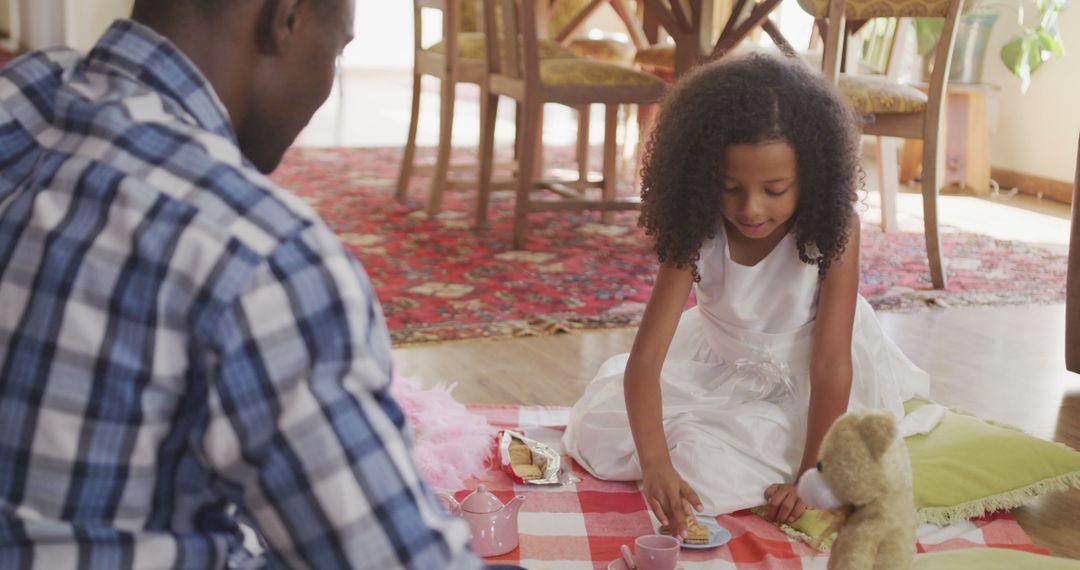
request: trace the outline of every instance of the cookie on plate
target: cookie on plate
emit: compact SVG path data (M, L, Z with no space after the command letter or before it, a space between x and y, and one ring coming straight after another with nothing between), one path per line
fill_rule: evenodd
M710 540L710 532L708 527L699 523L695 517L692 516L687 518L688 533L683 542L689 544L707 544ZM669 526L665 525L660 527L659 532L662 534L670 534L671 530Z

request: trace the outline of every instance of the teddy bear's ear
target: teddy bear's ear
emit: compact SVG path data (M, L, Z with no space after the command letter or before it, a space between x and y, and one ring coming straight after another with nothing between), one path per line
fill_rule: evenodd
M865 415L859 423L859 431L870 452L875 459L880 458L888 449L891 444L897 439L897 429L894 421L891 416L883 412L872 412Z

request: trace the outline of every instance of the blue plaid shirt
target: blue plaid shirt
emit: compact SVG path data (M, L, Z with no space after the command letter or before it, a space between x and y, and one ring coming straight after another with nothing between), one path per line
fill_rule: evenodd
M475 568L480 561L466 549L467 528L443 515L413 466L403 415L387 392L392 358L383 317L364 271L310 208L259 174L241 154L223 106L199 71L168 41L135 22L117 21L86 57L66 49L36 52L14 61L0 77L0 568L211 568L246 565L238 517L250 521L267 547L265 563L275 568Z

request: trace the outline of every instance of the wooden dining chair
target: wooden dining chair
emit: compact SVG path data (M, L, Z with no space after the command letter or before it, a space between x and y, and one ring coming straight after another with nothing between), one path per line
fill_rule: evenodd
M839 88L862 117L863 133L885 137L919 139L923 141L923 165L922 189L925 238L931 281L934 288L946 288L945 262L941 251L938 225L937 198L943 179L944 116L948 76L963 0L799 0L800 6L816 18L823 18L826 22L823 71ZM867 20L880 17L891 18L931 17L945 18L945 23L936 50L933 70L929 79L928 94L887 76L862 74L855 71L841 74L847 20Z
M1080 374L1080 142L1078 142L1078 149L1072 201L1071 230L1068 253L1066 296L1065 357L1067 370Z
M631 6L629 0L555 0L549 11L549 19L548 29L551 39L573 50L580 56L623 65L632 64L636 51L650 46L636 10ZM611 38L593 39L579 36L588 21L605 5L609 5L624 26L628 37L628 41Z
M481 87L481 151L480 186L476 217L478 228L486 225L488 204L492 186L494 128L499 96L509 97L518 103L521 113L517 124L518 164L513 225L512 248L524 248L529 213L544 211L595 210L606 212L639 208L637 199L619 199L616 195L616 131L618 105L653 103L661 97L665 88L663 82L653 76L616 65L583 59L541 60L537 33L536 0L484 0L484 30L497 29L497 20L502 23L501 34L486 34L487 75ZM603 176L600 181L578 180L571 183L538 180L534 145L542 144L539 120L544 103L555 103L577 108L594 104L605 105L605 133L603 145ZM540 189L549 190L562 199L556 200L532 200L532 192ZM588 197L588 190L600 186L600 199Z
M903 70L904 58L903 46L912 29L912 21L904 18L874 18L869 20L847 20L845 28L844 52L840 56L842 60L842 69L856 69L859 75L877 75L886 77L893 81L899 81ZM899 230L897 210L897 197L902 178L899 169L900 139L895 137L876 136L873 150L877 169L880 200L880 226L883 232L894 232ZM817 57L817 66L821 66L821 45L827 32L827 20L818 18L814 25L805 58L810 61Z
M414 65L410 123L396 190L396 199L404 201L413 175L419 171L433 172L426 210L432 216L440 211L444 192L449 186L462 187L476 187L476 180L449 181L449 170L476 170L480 160L469 164L451 165L450 160L457 85L461 83L482 84L486 74L485 53L486 45L481 28L481 12L478 0L414 0ZM435 163L418 168L415 164L416 139L419 121L421 84L423 76L435 77L441 81L439 138ZM426 9L441 12L441 33L439 41L428 46L423 45L423 14ZM573 51L550 40L541 40L537 42L538 57L543 59L577 58Z

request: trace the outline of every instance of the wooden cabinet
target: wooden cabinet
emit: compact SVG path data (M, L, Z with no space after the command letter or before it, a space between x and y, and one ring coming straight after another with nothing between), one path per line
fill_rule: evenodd
M991 192L989 140L989 119L988 108L998 89L996 86L979 84L949 84L946 107L944 181L945 189L964 190L981 196ZM921 168L922 141L918 140L905 140L900 166L900 182L907 183L917 176ZM921 90L926 91L926 85L917 85Z

